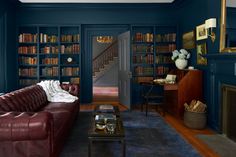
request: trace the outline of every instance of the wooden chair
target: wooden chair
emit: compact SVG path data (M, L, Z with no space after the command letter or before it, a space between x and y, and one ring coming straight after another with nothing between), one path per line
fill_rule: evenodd
M149 106L155 106L156 108L156 112L161 106L162 111L161 113L164 117L165 115L165 109L163 101L163 86L155 83L153 82L143 82L139 84L141 84L143 89L142 91L142 95L141 95L144 101L141 105L141 111L143 111L143 107L145 104L145 108L146 116L148 115Z

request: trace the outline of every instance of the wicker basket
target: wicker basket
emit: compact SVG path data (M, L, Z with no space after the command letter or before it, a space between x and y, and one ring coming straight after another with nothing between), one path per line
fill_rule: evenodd
M185 111L184 116L184 122L185 126L186 126L193 129L204 129L206 126L207 117L206 116L206 112L199 112L201 113L197 112Z

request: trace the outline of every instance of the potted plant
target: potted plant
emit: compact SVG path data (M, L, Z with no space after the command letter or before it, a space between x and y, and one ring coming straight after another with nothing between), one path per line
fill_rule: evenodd
M178 69L183 69L187 66L188 60L186 60L190 58L190 54L187 50L183 49L178 50L180 51L176 50L175 49L172 53L172 57L171 58L174 62L175 60L175 64Z

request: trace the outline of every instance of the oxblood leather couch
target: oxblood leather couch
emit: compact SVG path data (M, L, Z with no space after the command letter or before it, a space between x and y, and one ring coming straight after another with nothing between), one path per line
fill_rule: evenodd
M0 96L0 157L58 157L61 150L64 142L77 114L79 111L79 100L72 103L52 103L47 101L46 95L44 91L41 86L35 85L28 87ZM61 85L62 88L68 91L73 95L78 96L79 92L79 88L78 85Z

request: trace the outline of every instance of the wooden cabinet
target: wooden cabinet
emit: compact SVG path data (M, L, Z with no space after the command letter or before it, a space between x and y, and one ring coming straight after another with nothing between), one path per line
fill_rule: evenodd
M198 70L173 70L169 73L171 74L175 74L177 76L176 80L176 84L165 84L164 87L164 100L166 107L167 111L177 117L182 119L184 111L184 104L185 102L190 103L193 99L202 101L203 97L202 91L203 89L203 84L202 80L203 80L202 71Z

